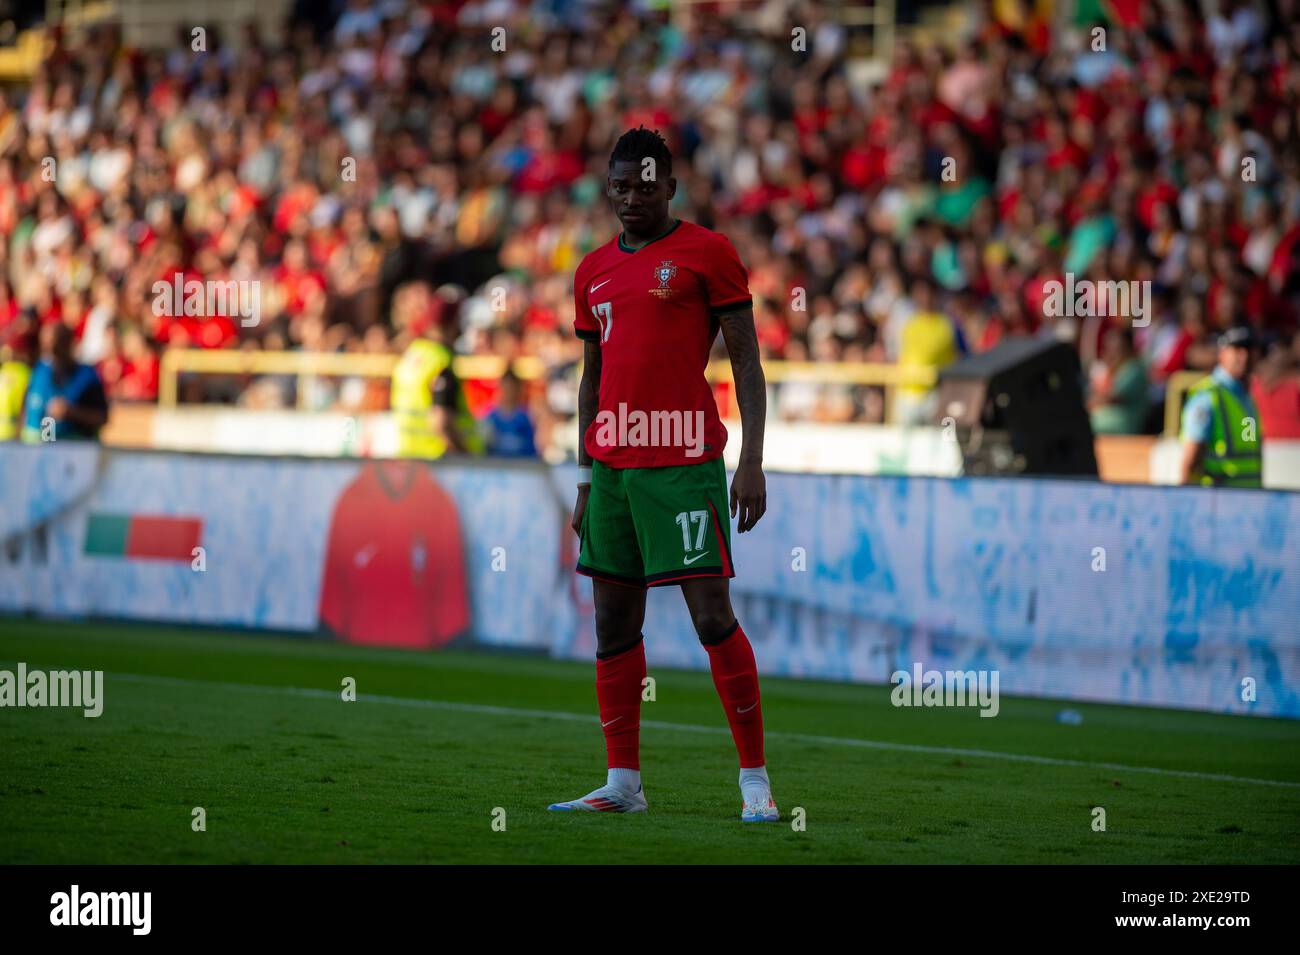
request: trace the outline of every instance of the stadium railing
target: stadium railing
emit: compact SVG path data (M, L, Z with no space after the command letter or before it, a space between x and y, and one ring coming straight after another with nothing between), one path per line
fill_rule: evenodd
M178 404L180 374L247 375L291 375L297 378L297 394L301 403L308 393L307 383L314 377L390 377L399 356L391 354L368 354L291 351L261 351L186 349L165 349L161 359L159 405L172 408ZM886 418L888 421L893 390L900 385L932 386L937 378L933 371L885 363L839 363L772 361L763 363L768 382L804 382L825 385L872 386L884 389ZM460 379L494 380L506 370L506 359L496 356L457 356L452 369ZM539 358L529 356L514 360L513 370L521 379L530 380L544 375L545 367ZM705 374L712 383L731 383L732 375L728 361L713 361ZM727 399L734 414L734 389L728 389Z
M167 349L162 354L159 405L166 408L178 405L178 379L181 374L244 375L291 375L297 378L297 393L301 402L308 393L307 383L314 377L390 377L399 356L391 354L361 354L294 351L256 351L185 349ZM937 378L932 371L885 363L853 363L766 361L763 366L769 383L803 382L812 384L881 387L885 396L885 420L890 422L893 392L900 385L932 386ZM1200 371L1178 371L1167 381L1163 437L1178 437L1182 405L1187 391L1206 374ZM457 356L452 368L461 379L495 380L506 370L506 359L496 356ZM529 356L514 360L513 370L520 379L532 380L546 373L541 359ZM710 383L730 383L733 377L727 361L713 361L705 371ZM736 416L734 390L728 388L729 416Z

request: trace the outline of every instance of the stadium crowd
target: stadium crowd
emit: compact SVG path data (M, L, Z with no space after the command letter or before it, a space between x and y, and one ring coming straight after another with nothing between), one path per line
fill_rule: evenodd
M187 28L167 50L130 50L110 26L74 46L58 45L28 86L0 94L0 343L29 356L41 325L61 322L74 330L78 360L96 366L110 402L157 400L161 349L179 347L393 353L434 325L461 355L537 356L548 372L527 399L542 432L575 412L572 269L617 229L602 197L608 149L622 131L641 124L664 132L677 157L677 215L727 233L749 268L760 342L768 358L939 366L1015 333L1055 337L1079 348L1096 429L1129 434L1154 428L1166 380L1175 370L1212 368L1216 334L1243 321L1271 344L1258 381L1265 434L1300 436L1300 339L1300 2L1221 0L1206 17L1198 1L1081 3L1073 24L1044 21L1022 0L989 2L969 40L919 48L901 40L881 82L863 87L846 67L847 33L813 4L696 5L677 16L650 6L571 2L350 0L335 21L296 20L278 45L250 30L235 47L210 31L199 53ZM261 283L260 319L159 314L152 286L179 273L191 279ZM1048 315L1046 286L1069 275L1099 281L1150 281L1149 325L1125 317ZM791 420L880 421L884 403L876 388L792 383L777 389L772 414ZM292 378L183 378L184 397L260 407L293 406ZM383 409L387 382L362 379L317 383L310 408ZM919 386L908 396L919 417L929 412ZM485 412L494 395L479 389L474 404Z

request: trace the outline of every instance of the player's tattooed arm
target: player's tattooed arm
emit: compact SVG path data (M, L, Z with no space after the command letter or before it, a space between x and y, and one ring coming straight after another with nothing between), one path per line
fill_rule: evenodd
M739 515L738 532L743 533L752 528L766 511L766 494L762 463L766 409L766 387L752 309L746 309L721 316L720 321L722 334L728 350L742 423L742 442L740 458L731 487L731 517Z
M584 437L590 425L594 421L598 411L599 391L602 363L602 356L599 342L594 340L584 340L584 361L578 389L578 461L580 466L591 467L592 461L585 447ZM571 525L575 533L579 533L590 488L588 484L579 487Z

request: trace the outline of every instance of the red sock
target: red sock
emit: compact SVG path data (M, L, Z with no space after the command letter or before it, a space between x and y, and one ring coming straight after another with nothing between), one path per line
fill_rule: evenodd
M646 664L643 641L639 640L636 645L611 657L596 659L596 684L600 717L606 741L608 768L622 768L639 770L639 728L641 696L646 675Z
M716 645L704 645L709 654L711 671L716 688L725 710L739 756L741 769L764 766L764 742L758 678L754 654L746 635L737 623L735 632Z

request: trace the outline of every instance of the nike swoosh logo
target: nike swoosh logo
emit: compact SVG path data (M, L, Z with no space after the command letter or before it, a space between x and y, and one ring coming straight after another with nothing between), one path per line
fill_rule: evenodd
M758 704L758 700L755 703L746 708L737 708L737 713L742 714L746 713L754 709Z
M591 287L589 294L593 294L601 287L605 284L613 280L609 279Z
M695 561L707 555L706 553L702 553L690 558L683 558L683 565L690 565Z
M607 722L601 722L602 728L603 728L608 726L622 718L622 715Z

